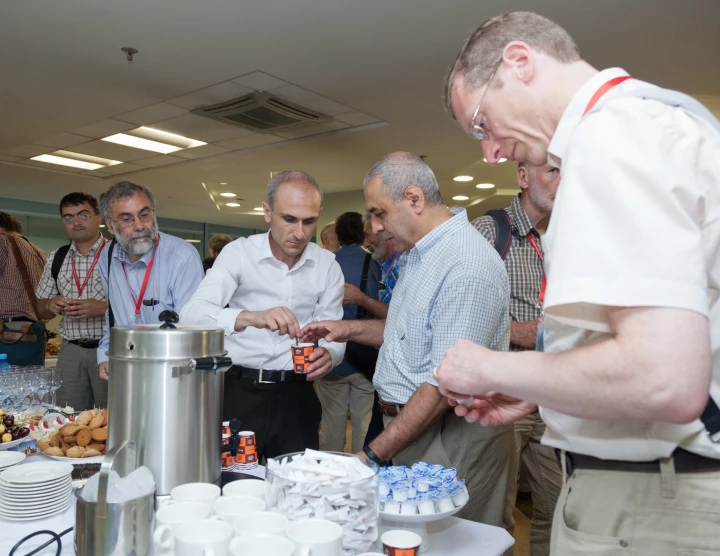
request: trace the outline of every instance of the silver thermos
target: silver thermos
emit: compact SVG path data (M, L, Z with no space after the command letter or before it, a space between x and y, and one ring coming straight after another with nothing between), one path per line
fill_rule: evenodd
M219 483L221 475L221 438L224 373L232 364L224 349L224 331L220 329L205 329L201 327L177 325L177 313L164 311L159 316L166 324L114 327L110 331L108 410L108 450L118 447L125 441L135 441L137 453L136 466L147 466L154 475L158 496L168 495L175 486L192 482ZM130 470L120 465L117 470L122 477Z

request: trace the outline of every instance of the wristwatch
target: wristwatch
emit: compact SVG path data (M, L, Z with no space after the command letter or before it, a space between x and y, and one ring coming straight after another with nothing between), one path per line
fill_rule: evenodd
M370 447L369 445L364 447L362 451L364 452L367 457L381 467L387 467L391 465L390 461L383 460L376 455Z

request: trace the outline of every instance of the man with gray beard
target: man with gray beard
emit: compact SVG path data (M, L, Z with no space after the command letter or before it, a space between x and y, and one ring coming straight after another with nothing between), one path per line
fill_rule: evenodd
M113 185L100 196L100 211L109 230L115 238L98 264L102 283L107 297L108 305L103 338L100 342L97 355L99 374L102 379L108 380L108 367L109 329L113 326L159 323L158 314L167 309L179 313L195 291L204 276L199 254L195 248L185 241L170 235L159 232L155 215L155 200L151 191L146 187L129 182L120 182Z

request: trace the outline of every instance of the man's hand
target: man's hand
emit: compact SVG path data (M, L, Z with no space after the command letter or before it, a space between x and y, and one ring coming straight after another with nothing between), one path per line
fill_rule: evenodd
M108 305L104 302L94 299L75 300L71 299L66 299L65 315L73 319L77 319L94 318L104 316Z
M250 326L260 329L266 329L283 335L287 334L292 338L296 338L300 333L301 328L294 314L286 307L276 307L268 310L255 312L249 311L244 311L239 314L236 320L235 327L236 331Z
M299 339L302 342L314 342L320 339L324 339L328 342L346 342L351 339L352 331L352 325L353 321L319 321L309 323L302 329Z
M537 409L537 405L497 393L491 393L481 398L476 398L473 405L469 408L456 402L452 399L453 393L449 392L442 392L451 397L449 404L455 406L455 414L464 418L470 423L478 421L483 426L487 427L513 423L528 415Z
M60 314L64 311L68 304L69 300L62 295L58 295L50 299L47 306L49 311L56 315Z
M107 381L109 377L109 363L107 362L103 362L98 365L98 370L100 378L100 379L105 380Z
M322 347L314 349L313 353L307 358L312 364L308 367L308 371L305 377L310 381L314 381L324 376L332 370L332 357L328 350Z
M355 286L351 284L345 283L344 288L344 293L343 304L353 305L362 305L363 298L367 297L360 289Z

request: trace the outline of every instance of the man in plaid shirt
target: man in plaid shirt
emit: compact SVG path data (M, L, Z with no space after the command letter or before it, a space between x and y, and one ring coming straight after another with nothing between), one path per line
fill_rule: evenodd
M107 382L99 379L96 349L102 336L107 303L98 270L99 259L104 252L105 241L99 230L101 219L97 200L91 195L80 192L67 194L60 202L60 213L64 228L71 242L68 250L55 250L49 256L36 291L38 299L38 311L42 319L50 319L59 314L63 316L57 331L63 339L56 367L63 371L63 382L57 393L59 403L69 405L78 410L107 406ZM56 279L52 273L53 262L56 256L65 256Z
M510 316L511 322L510 351L521 351L535 349L538 325L542 316L541 291L544 273L541 247L539 237L545 233L560 179L559 169L549 164L538 167L522 162L517 169L517 180L522 192L512 200L511 206L504 209L512 229L511 243L505 254L505 262L510 284ZM540 443L545 427L538 410L514 423L517 456L528 472L533 504L531 539L531 556L548 556L550 549L550 536L553 514L562 484L562 474L556 458L554 448ZM498 231L492 216L486 215L472 221L473 225L491 244L495 243ZM517 494L517 481L514 481L510 496L513 505Z

